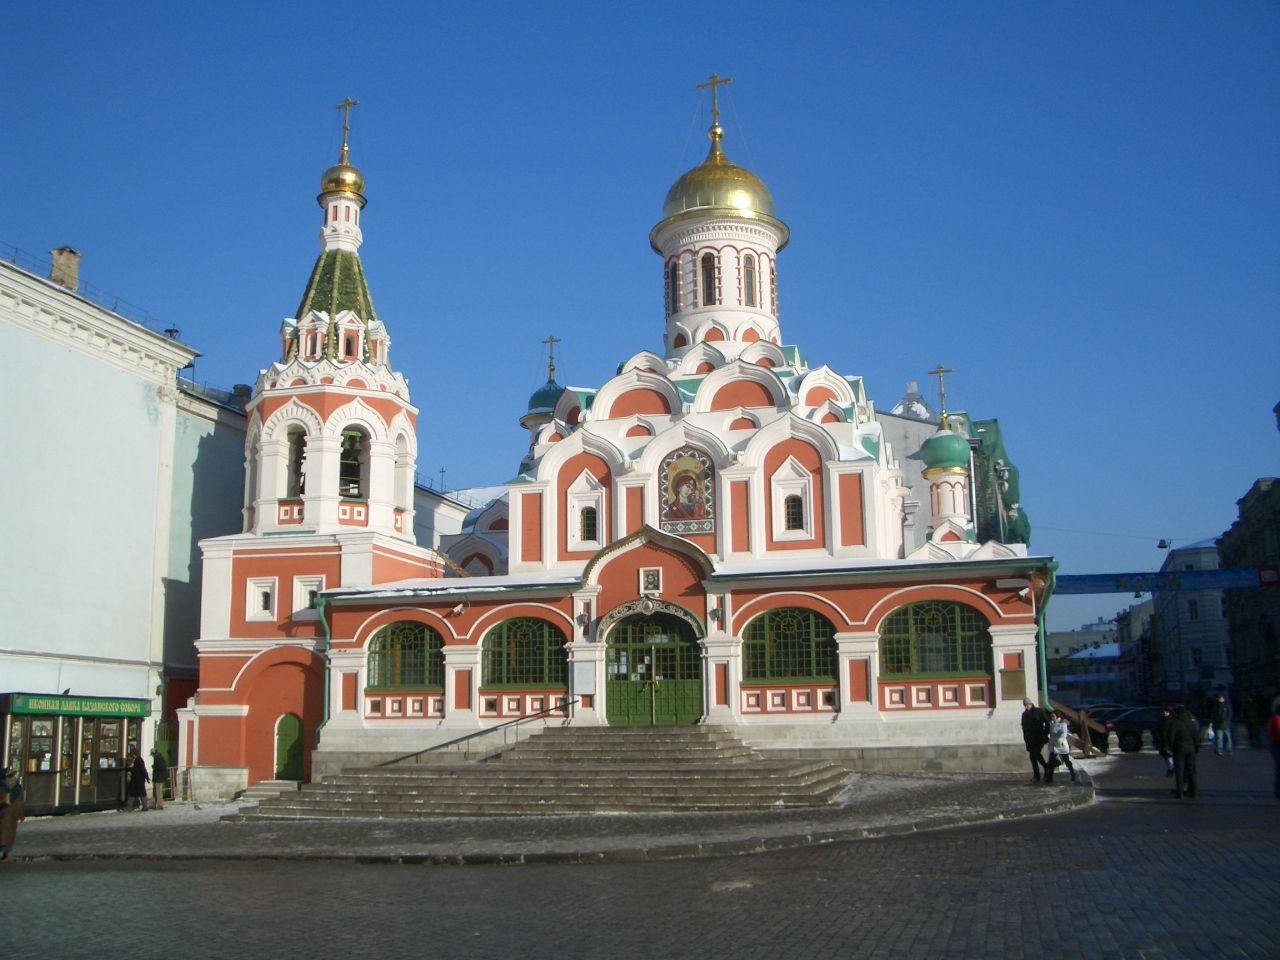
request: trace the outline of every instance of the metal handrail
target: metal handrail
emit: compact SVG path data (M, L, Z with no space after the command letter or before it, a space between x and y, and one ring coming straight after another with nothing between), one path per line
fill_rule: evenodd
M572 697L553 707L547 707L536 713L516 718L494 726L471 732L460 737L411 753L378 763L379 767L397 764L412 758L417 764L423 755L450 747L509 728L517 728L520 724L563 712L566 723L569 718L568 708L579 702L580 698ZM469 757L469 752L463 755Z
M1081 731L1082 751L1085 758L1093 757L1094 749L1089 731L1094 730L1105 735L1109 732L1106 725L1090 717L1087 709L1078 710L1068 707L1050 699L1048 704L1077 724Z

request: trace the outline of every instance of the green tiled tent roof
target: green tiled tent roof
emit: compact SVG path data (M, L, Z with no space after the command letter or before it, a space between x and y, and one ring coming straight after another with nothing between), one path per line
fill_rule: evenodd
M372 300L359 256L355 252L333 249L322 252L314 267L296 315L301 320L311 311L324 311L332 322L341 311L351 310L367 324L377 319Z

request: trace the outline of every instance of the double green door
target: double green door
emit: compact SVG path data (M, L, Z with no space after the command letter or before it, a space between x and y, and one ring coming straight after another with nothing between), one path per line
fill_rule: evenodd
M698 722L703 714L703 695L701 654L692 626L671 614L658 613L625 619L614 627L607 640L606 717L611 726L645 726L686 725Z

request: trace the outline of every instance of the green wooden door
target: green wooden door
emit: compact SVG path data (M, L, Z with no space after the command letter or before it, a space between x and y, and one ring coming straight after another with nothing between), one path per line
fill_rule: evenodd
M275 760L275 779L300 781L303 777L303 754L302 721L297 715L290 713L281 716L277 722Z
M702 718L703 698L701 653L692 627L678 617L663 613L629 618L618 623L610 633L607 646L606 717L612 726L653 726L693 724Z

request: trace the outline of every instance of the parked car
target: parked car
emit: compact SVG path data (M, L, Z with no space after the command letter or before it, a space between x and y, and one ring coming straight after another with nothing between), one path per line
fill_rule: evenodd
M1116 733L1121 751L1134 752L1141 750L1143 745L1143 733L1149 730L1155 743L1157 739L1157 730L1163 708L1158 706L1149 706L1132 709L1114 716L1106 722L1109 730Z

